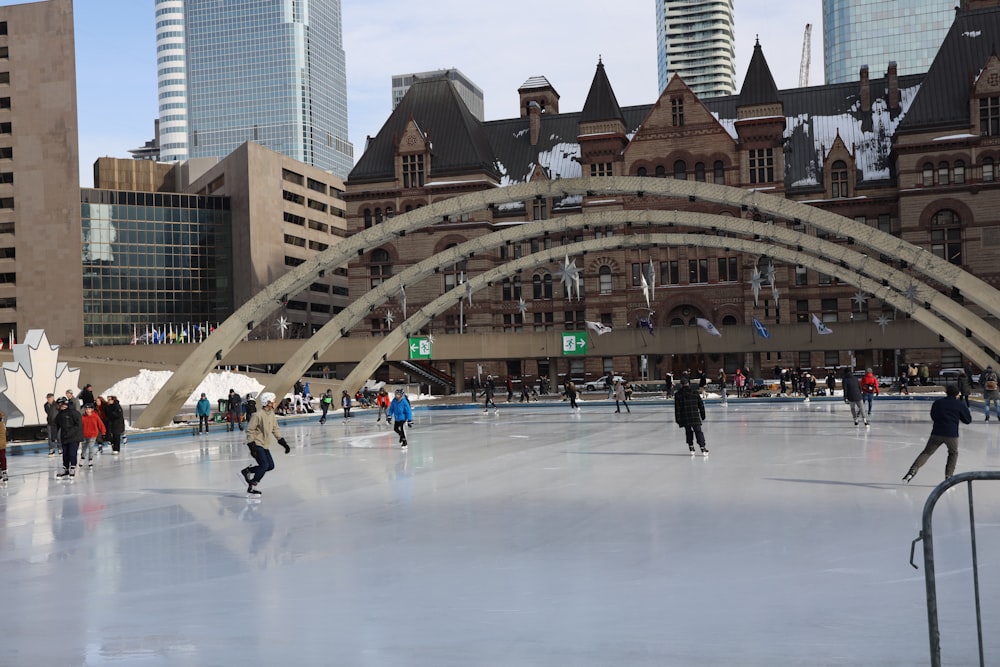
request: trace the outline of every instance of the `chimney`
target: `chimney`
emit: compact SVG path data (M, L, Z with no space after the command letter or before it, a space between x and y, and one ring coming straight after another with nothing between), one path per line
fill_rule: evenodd
M532 101L527 104L528 109L530 138L530 146L537 146L541 129L541 108L539 102Z
M868 65L862 65L860 72L860 92L861 108L862 112L869 112L871 109L871 96L869 80L869 69Z
M888 83L888 106L891 111L895 111L899 109L899 89L897 71L897 63L894 61L890 61L888 67L887 75Z

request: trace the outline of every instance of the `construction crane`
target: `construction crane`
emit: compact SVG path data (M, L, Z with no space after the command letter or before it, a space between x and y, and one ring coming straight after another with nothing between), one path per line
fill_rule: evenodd
M808 86L809 72L811 56L811 24L807 23L805 27L800 68L798 87L804 87Z

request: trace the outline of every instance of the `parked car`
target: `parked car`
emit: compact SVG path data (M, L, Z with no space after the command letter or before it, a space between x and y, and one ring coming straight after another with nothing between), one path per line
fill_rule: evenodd
M584 385L586 390L589 391L604 390L609 376L605 375L597 379L588 382ZM611 384L613 385L615 381L624 381L623 377L619 375L614 375L611 379Z
M938 376L947 380L953 380L958 377L963 368L942 368ZM980 373L975 373L970 378L973 384L978 384L980 379Z

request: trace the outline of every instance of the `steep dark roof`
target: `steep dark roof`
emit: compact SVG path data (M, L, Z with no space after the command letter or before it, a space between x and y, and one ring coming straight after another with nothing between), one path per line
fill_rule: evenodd
M904 121L900 126L899 130L914 130L938 127L968 126L969 120L969 109L968 105L970 84L983 68L991 55L1000 51L1000 12L993 8L959 11L952 25L926 75L921 92L917 94Z
M603 63L599 60L594 77L579 120L585 122L616 120L623 120L622 111L606 74Z
M778 101L778 90L758 40L755 44L754 49L744 82L743 86L739 94L740 106L772 103Z
M393 178L395 171L395 141L402 135L411 116L423 132L429 135L432 148L432 170L436 177L478 171L482 171L495 178L499 178L495 165L493 150L480 122L473 116L451 83L445 78L428 78L415 81L386 122L372 140L348 177L348 182L379 181Z

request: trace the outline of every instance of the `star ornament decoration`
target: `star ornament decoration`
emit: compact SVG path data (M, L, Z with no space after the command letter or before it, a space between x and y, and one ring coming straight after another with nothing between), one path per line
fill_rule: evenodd
M751 287L754 297L754 305L758 304L759 295L762 285L763 280L760 271L757 266L754 266L751 278Z
M867 300L867 295L864 291L860 290L852 297L852 301L858 306L859 312L862 311Z
M527 310L527 305L523 297L520 297L518 305L518 311L522 318L524 317Z
M768 283L773 287L775 284L775 269L773 263L769 263L766 271L766 275Z
M556 274L564 286L567 295L571 298L574 286L576 287L578 300L580 298L579 281L580 268L576 266L576 260L570 261L567 254L565 257L563 266L556 270Z
M882 314L877 318L876 322L880 327L884 334L885 328L893 321L886 314Z
M281 316L275 323L275 326L279 331L283 340L285 334L289 327L289 320L285 316Z
M395 318L393 313L390 309L386 314L384 319L388 327L391 328Z
M911 282L906 289L902 291L902 295L910 301L912 307L913 302L919 298L919 294L918 289L916 285Z

